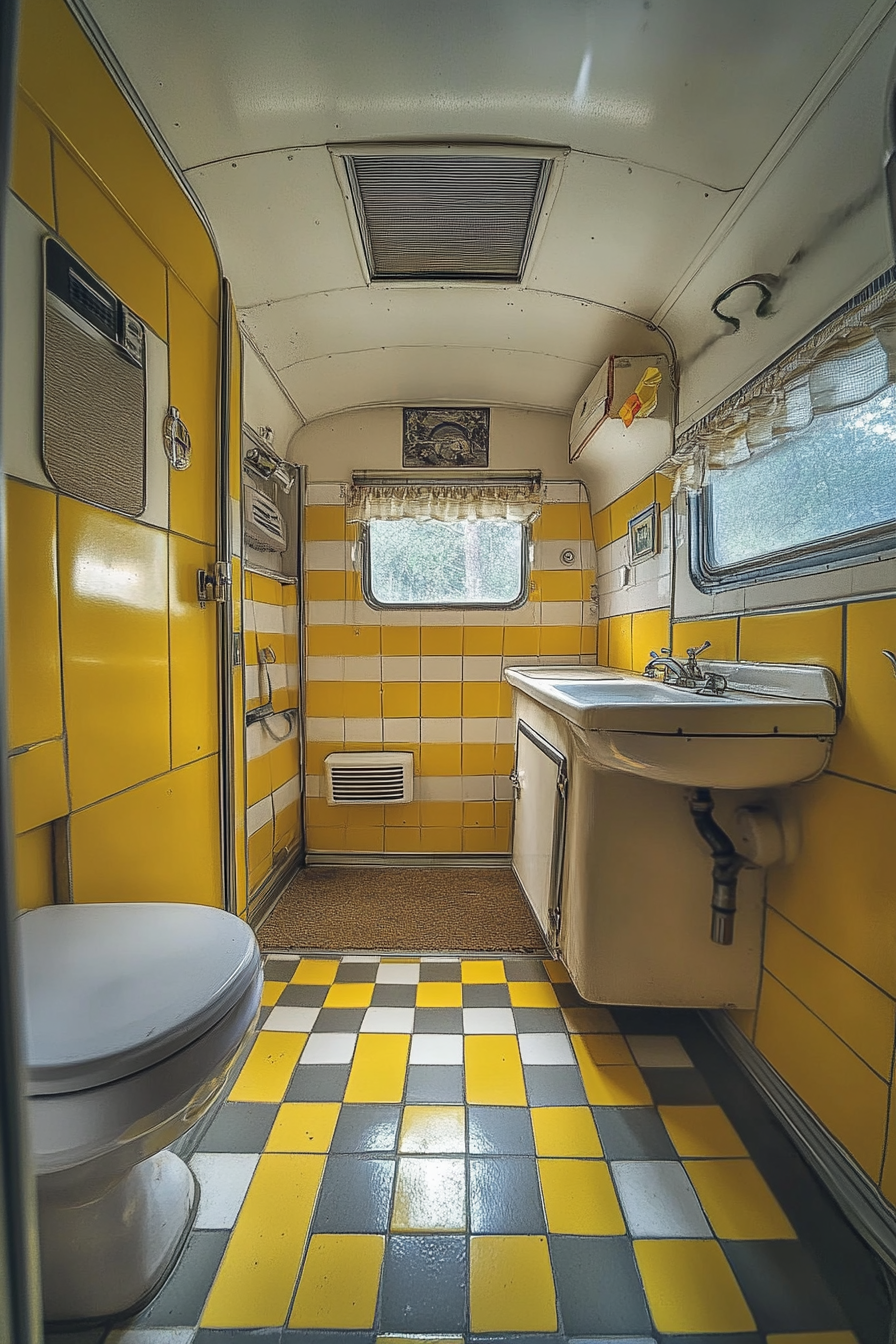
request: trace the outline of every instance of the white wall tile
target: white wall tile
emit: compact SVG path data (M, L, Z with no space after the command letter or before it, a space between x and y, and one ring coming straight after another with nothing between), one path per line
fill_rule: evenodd
M461 726L462 720L458 718L424 718L420 721L421 741L432 743L457 743L461 741Z
M273 808L271 796L268 795L247 808L247 833L251 835L257 832L265 825L273 821Z
M319 775L306 775L305 780L305 793L306 797L318 797L325 796L324 778Z
M250 608L250 612L244 614L244 626L251 626L259 634L265 633L280 634L284 633L283 606L254 601L246 604Z
M274 809L278 814L283 808L294 802L298 801L300 794L300 776L296 775L273 792Z
M306 733L308 742L341 742L345 741L344 732L344 718L309 717L306 721Z
M468 681L489 681L500 680L502 673L502 655L484 656L465 656L463 658L463 680Z
M508 776L502 775L497 775L495 779L495 797L496 801L512 801L514 797L513 787Z
M577 481L546 481L544 485L545 492L544 503L578 503L584 496L584 487Z
M422 656L421 661L421 677L424 682L461 682L463 671L463 661L461 656L444 656Z
M462 778L458 776L447 776L443 777L433 776L431 777L418 777L415 781L415 793L417 798L422 801L462 801Z
M344 571L350 568L350 547L345 541L310 541L305 543L305 553L304 558L306 571L326 570L331 571Z
M574 570L582 567L582 544L579 539L542 541L535 544L534 570ZM570 564L563 563L560 558L561 554L568 550L573 550L576 559Z
M383 656L382 661L382 681L387 682L420 682L420 659L416 656Z
M580 626L583 622L583 604L579 602L543 602L542 607L542 624L553 626Z
M305 495L306 504L324 504L337 505L344 503L343 490L345 485L341 482L315 482L308 484Z
M353 624L354 622L347 618L347 610L352 604L336 601L309 601L306 608L307 616L307 621L309 625Z
M344 661L344 680L350 681L379 682L382 678L382 671L381 660L379 656L347 656Z
M389 743L404 742L415 743L420 741L420 720L416 718L384 718L383 723L383 732L384 742Z
M462 722L462 742L470 743L493 744L496 740L496 718L464 718Z
M540 624L540 602L528 601L521 606L502 612L502 624L516 626L534 626Z
M418 623L425 626L458 626L462 624L462 613L460 609L431 609L421 611L417 610Z
M481 776L461 776L461 796L464 801L490 801L494 800L495 778L492 774Z
M308 681L342 681L345 677L344 665L346 660L342 657L318 656L309 656L305 662L306 677ZM247 666L247 677L249 670Z
M516 726L514 718L510 717L502 717L497 720L496 731L496 741L500 744L507 744L515 742L516 734Z
M345 740L351 742L381 744L383 740L383 720L379 718L347 718L345 720Z
M379 613L382 625L418 626L422 623L421 614L419 608L403 608L386 611Z
M346 601L345 606L345 623L349 625L377 625L381 623L381 612L369 606L363 601ZM314 604L309 603L309 607Z

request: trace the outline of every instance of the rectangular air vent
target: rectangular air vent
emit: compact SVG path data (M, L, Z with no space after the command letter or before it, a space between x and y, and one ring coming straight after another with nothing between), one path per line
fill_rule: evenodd
M288 542L285 521L275 503L259 491L245 484L243 488L244 508L244 523L246 540L253 549L270 552L282 552L286 550Z
M327 796L329 804L372 804L413 802L413 754L409 752L355 752L355 753L330 753L324 761Z
M411 153L346 153L344 160L370 276L374 280L491 280L520 282L543 203L554 157L503 153L496 146L493 152Z

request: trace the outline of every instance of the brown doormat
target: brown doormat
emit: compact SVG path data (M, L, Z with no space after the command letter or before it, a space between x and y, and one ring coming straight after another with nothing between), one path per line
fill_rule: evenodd
M538 927L513 873L509 869L374 867L306 867L291 882L257 932L262 951L293 950L533 953L543 955L546 949Z

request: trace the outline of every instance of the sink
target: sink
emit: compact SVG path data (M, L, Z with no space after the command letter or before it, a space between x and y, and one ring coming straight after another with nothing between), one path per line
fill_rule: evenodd
M595 766L684 786L732 789L771 788L815 778L826 766L837 727L840 696L835 676L827 669L808 665L733 663L706 660L700 664L706 672L717 672L728 680L728 689L721 695L706 695L631 673L596 667L522 667L505 669L505 677L515 689L564 719L586 758Z

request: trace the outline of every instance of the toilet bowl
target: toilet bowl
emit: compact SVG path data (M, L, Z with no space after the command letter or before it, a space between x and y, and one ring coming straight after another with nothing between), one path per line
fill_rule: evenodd
M25 912L18 919L22 957L28 1123L37 1176L44 1311L49 1322L102 1320L130 1313L151 1299L176 1261L194 1217L198 1193L191 1170L167 1146L188 1130L220 1096L259 1010L262 980L261 958L254 935L243 921L221 910L198 905L125 903L48 906Z

